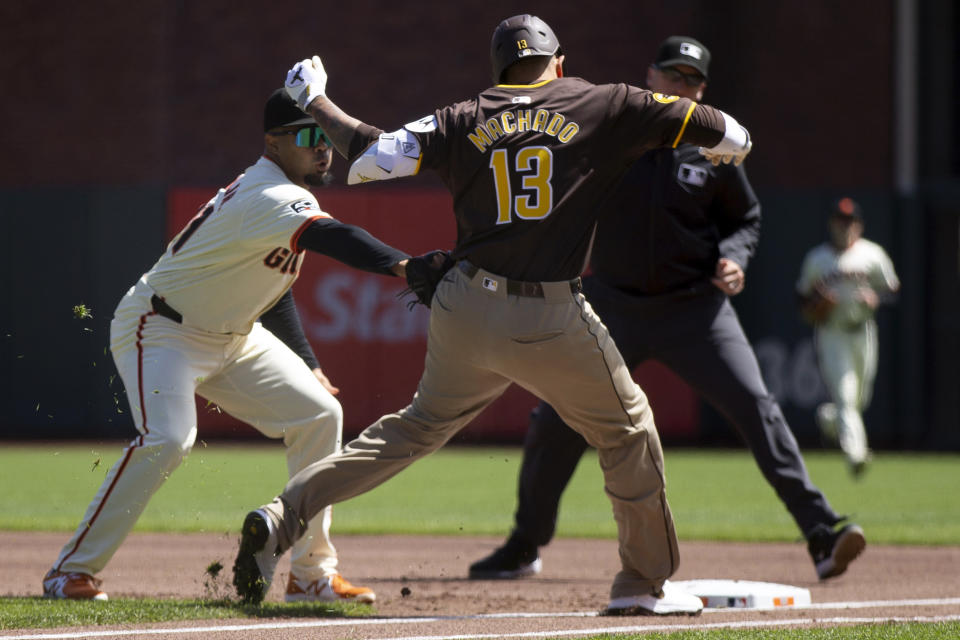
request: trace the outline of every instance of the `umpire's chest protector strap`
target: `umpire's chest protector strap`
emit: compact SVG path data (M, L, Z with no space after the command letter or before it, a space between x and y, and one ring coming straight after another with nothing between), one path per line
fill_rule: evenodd
M419 170L421 155L420 143L416 135L404 128L390 133L382 133L350 166L347 183L352 184L415 175Z

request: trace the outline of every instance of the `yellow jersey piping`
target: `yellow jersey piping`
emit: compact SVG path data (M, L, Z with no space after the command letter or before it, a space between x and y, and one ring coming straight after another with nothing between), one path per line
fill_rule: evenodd
M553 81L555 79L550 79L539 83L526 85L520 85L498 84L494 86L501 88L518 88L522 89L527 88L537 88L542 86L548 83Z
M677 136L672 145L672 148L676 148L678 145L684 132L690 118L693 112L697 105L696 102L691 101L691 104L687 112L682 124L679 132Z

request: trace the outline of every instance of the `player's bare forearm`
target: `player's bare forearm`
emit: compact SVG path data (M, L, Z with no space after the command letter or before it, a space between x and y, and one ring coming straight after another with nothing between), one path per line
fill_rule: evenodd
M350 159L350 147L354 137L358 130L364 123L346 113L325 96L319 96L308 105L307 112L313 118L329 137L337 151L345 158Z

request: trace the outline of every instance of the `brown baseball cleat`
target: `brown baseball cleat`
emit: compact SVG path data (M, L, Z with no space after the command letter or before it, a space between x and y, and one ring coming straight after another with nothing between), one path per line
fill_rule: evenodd
M355 602L367 604L375 603L376 597L372 589L365 587L357 587L338 574L312 581L298 578L291 573L289 577L285 598L285 602Z
M108 600L108 595L99 588L101 581L86 573L74 572L61 572L51 569L43 579L43 596L47 598L62 599L95 600L104 601Z

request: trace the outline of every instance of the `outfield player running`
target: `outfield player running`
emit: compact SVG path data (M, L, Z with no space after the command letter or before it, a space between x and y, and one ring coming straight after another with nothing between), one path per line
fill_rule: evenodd
M562 77L564 57L551 27L537 17L522 14L503 21L494 32L490 49L494 84L473 98L443 108L390 134L347 116L325 96L326 74L318 57L298 63L288 74L287 87L330 135L337 149L352 159L351 183L413 175L423 168L436 170L452 194L459 237L452 255L457 262L438 285L433 299L424 372L411 405L379 419L339 452L297 473L277 499L246 516L233 581L244 600L260 601L276 567L276 557L304 534L301 522L329 505L368 491L441 446L515 382L549 402L598 449L608 495L618 524L621 565L610 592L609 613L697 614L703 603L667 583L679 563L678 542L665 494L662 451L646 397L633 380L607 330L581 294L579 277L592 241L599 206L631 162L649 149L688 142L702 146L716 162L740 162L751 148L747 131L726 114L686 99L652 93L623 84L595 85L582 79Z
M816 415L819 427L827 439L838 442L855 477L860 476L871 457L862 412L870 403L878 356L877 328L874 318L877 307L898 292L900 285L891 260L881 246L861 237L864 227L860 206L850 198L842 198L834 205L828 224L830 240L812 249L804 259L797 288L804 317L815 326L815 343L819 367L831 401L818 406Z
M650 151L633 164L618 187L598 227L591 260L592 274L584 279L584 293L617 342L629 371L649 358L665 364L730 421L750 449L760 470L793 518L806 540L817 573L822 579L841 574L866 545L861 527L850 523L835 531L841 519L808 475L801 452L777 402L767 389L754 353L728 297L744 291L745 269L759 242L761 210L743 166L713 165L691 145L682 143L675 148ZM471 579L514 579L541 572L540 548L553 539L561 497L589 443L566 424L549 404L541 402L532 415L520 471L515 526L505 544L469 567ZM647 85L654 91L700 100L706 88L711 53L700 41L683 35L665 39L646 73Z
M325 254L356 268L386 275L403 275L407 255L382 243L358 228L338 222L321 209L309 188L325 184L333 149L321 129L280 89L268 98L264 113L264 156L210 200L169 245L157 262L121 299L111 324L111 351L126 388L138 435L110 471L79 526L42 582L45 597L107 600L95 575L103 569L133 527L152 495L189 452L197 436L196 393L272 438L283 438L290 476L341 447L342 408L331 393L336 391L318 368L314 372L306 362L256 319L267 310L266 318L303 351L304 339L291 293L306 250ZM331 509L318 509L305 524L306 533L293 546L286 600L374 602L373 590L352 585L337 572L337 555L329 536Z

